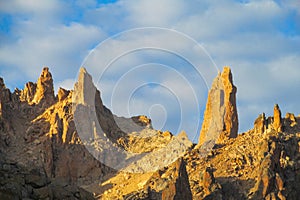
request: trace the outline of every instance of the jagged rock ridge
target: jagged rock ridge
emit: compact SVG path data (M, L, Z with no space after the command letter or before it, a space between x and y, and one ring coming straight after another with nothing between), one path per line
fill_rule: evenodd
M190 199L295 199L299 198L300 166L300 118L289 112L282 118L279 106L275 104L273 117L267 117L262 113L255 121L253 130L237 135L238 121L235 98L236 88L233 84L231 68L225 67L215 80L209 93L199 146L193 149L184 132L176 136L167 131L163 132L154 130L151 125L151 120L144 116L135 116L129 119L115 116L103 105L99 91L94 85L91 77L85 69L81 69L76 87L78 93L60 88L56 97L53 92L53 80L48 68L44 68L37 83L28 82L23 90L16 89L12 94L5 86L4 81L0 77L0 199ZM127 151L137 155L137 161L126 166L128 170L118 171L112 166L107 166L88 151L89 147L101 153L109 149L105 144L111 144L117 148L123 148ZM76 123L76 113L80 111L93 111L94 121L86 126L90 129L84 137L80 137ZM119 163L118 157L107 154L104 158ZM97 122L104 133L102 137L94 126ZM148 171L147 167L158 164L162 164L159 168ZM162 160L168 160L166 165ZM121 151L119 159L123 156Z
M81 108L95 111L94 122L99 124L105 133L105 141L110 140L113 146L121 147L138 155L157 150L166 146L173 141L180 145L185 143L191 145L186 135L181 135L179 139L170 133L157 131L151 128L151 120L144 116L135 116L130 119L115 116L103 104L99 92L93 84L91 77L83 67L80 71L78 81L75 87L80 90L70 91L61 88L55 98L53 91L53 80L48 68L44 68L37 83L28 82L23 90L16 89L13 94L5 87L3 79L1 79L0 101L1 107L0 135L4 142L0 144L0 168L5 173L15 174L19 181L3 177L0 181L0 197L11 198L28 198L39 199L43 198L58 199L83 199L90 198L92 193L97 194L89 188L82 190L87 185L103 182L109 177L117 175L114 166L107 166L101 162L93 155L88 152L89 147L105 153L111 146L105 147L105 143L99 143L99 133L92 130L87 131L87 138L80 138L78 132L74 118L78 108L73 106L76 98L75 105L80 104ZM127 124L131 121L131 125L124 127L132 132L126 133L120 129L119 124ZM107 154L104 159L110 159L114 163L118 164L117 157ZM27 181L26 177L35 175L34 181ZM140 167L149 167L148 163L142 162ZM171 154L167 154L171 160L177 160ZM70 188L63 192L57 192L68 186ZM128 165L132 171L137 167ZM141 144L151 140L149 144L143 145ZM176 145L172 145L174 153L176 149ZM22 173L17 173L17 169L22 169ZM43 183L37 183L37 179L41 179ZM138 134L146 134L141 138ZM6 166L13 166L6 170ZM18 186L17 190L11 189ZM93 124L89 128L94 128Z

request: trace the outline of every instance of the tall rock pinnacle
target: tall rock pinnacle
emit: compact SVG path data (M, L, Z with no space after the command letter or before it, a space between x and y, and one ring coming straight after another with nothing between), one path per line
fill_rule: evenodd
M95 106L95 100L96 90L97 90L93 82L91 75L87 72L85 68L81 67L80 70L77 83L75 84L73 98L74 102L78 103L76 104L81 104L86 105Z
M93 124L99 124L101 128L98 132L104 132L110 139L115 140L122 136L118 126L115 121L112 112L107 108L103 104L102 100L100 96L100 91L96 87L93 82L92 77L86 70L83 66L80 70L78 77L78 81L75 83L73 95L74 111L74 117L75 123L80 124L85 124L80 128L85 128L83 132L93 134L93 131L88 131L93 129L95 125ZM118 132L120 134L114 134ZM86 118L84 120L81 118Z
M214 139L216 143L221 143L225 140L229 138L233 138L237 137L238 129L238 117L236 103L236 96L237 88L233 84L231 69L228 67L224 67L223 72L218 74L218 76L214 80L211 88L208 95L208 98L204 115L204 119L201 130L200 134L199 145Z
M43 103L52 104L55 100L54 92L52 75L51 74L48 67L44 67L46 68L43 68L42 72L38 80L36 88L36 91L33 99L32 102L38 104L42 102Z
M277 103L274 107L274 116L272 117L274 117L273 121L274 119L273 123L273 127L277 132L281 132L282 130L282 124L281 111Z

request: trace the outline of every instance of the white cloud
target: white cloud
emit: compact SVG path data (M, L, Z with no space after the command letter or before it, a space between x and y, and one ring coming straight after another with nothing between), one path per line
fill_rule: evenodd
M43 30L35 32L33 29L37 26L34 22L28 22L19 27L22 31L21 36L14 44L9 44L0 47L0 56L1 62L21 72L31 79L38 77L40 70L43 66L49 66L52 72L60 76L59 78L65 76L68 71L72 70L73 77L75 75L74 70L79 68L82 60L87 53L89 48L94 44L95 40L100 40L104 34L98 28L91 26L86 26L74 23L69 26L61 25L49 28L45 34Z
M13 22L10 26L11 33L10 34L13 39L9 42L0 44L0 54L1 66L0 73L4 76L9 76L11 80L18 80L23 83L16 85L19 87L24 84L26 80L36 80L44 66L49 66L52 73L55 77L57 81L61 81L66 78L75 78L77 70L80 66L82 60L88 52L88 50L94 46L97 41L101 40L105 37L105 33L98 27L91 25L87 25L75 22L63 23L63 15L70 13L70 8L65 4L58 1L33 1L22 1L17 0L13 1L0 1L0 12L13 16ZM12 73L9 71L18 71L18 73ZM9 83L8 85L13 85Z
M58 1L54 0L45 0L41 1L37 0L25 0L27 1L19 0L12 0L8 1L1 1L0 4L0 11L4 12L15 13L38 13L40 14L44 12L49 11L57 10L59 7Z
M56 82L54 83L55 87L55 93L57 93L59 88L60 88L60 87L68 90L72 90L74 89L74 85L76 81L75 77L74 79L66 79L62 81L58 82Z
M147 1L149 0L131 1L126 2L126 8L128 13L130 13L129 17L128 17L130 21L134 24L138 26L163 26L172 27L172 24L179 20L181 16L185 11L187 4L182 0L165 0L163 1L159 0L155 0Z

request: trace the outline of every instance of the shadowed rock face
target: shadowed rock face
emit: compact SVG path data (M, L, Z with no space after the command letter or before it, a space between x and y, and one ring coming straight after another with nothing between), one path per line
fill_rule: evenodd
M236 94L237 90L233 83L232 75L231 71L229 67L224 67L223 72L218 74L218 75L214 80L211 88L208 95L208 98L204 115L204 119L200 133L199 146L208 141L213 140L217 143L222 143L229 138L233 138L237 137L238 129L238 117L236 103Z

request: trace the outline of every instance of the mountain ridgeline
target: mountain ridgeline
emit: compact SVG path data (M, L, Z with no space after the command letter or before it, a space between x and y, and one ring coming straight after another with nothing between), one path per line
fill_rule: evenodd
M6 88L3 78L0 78L0 199L165 199L188 199L268 199L273 200L300 199L300 118L289 112L283 117L278 105L274 105L274 116L266 117L264 113L258 115L251 130L238 134L238 115L236 103L236 95L237 89L233 82L233 77L230 67L225 67L216 77L209 92L198 144L192 144L185 132L174 135L167 131L163 132L152 128L151 119L145 116L134 116L130 118L116 116L103 104L100 91L95 87L91 77L85 69L81 68L74 90L59 89L57 95L54 94L53 79L49 69L45 67L36 83L28 81L22 90L17 89L13 92Z

